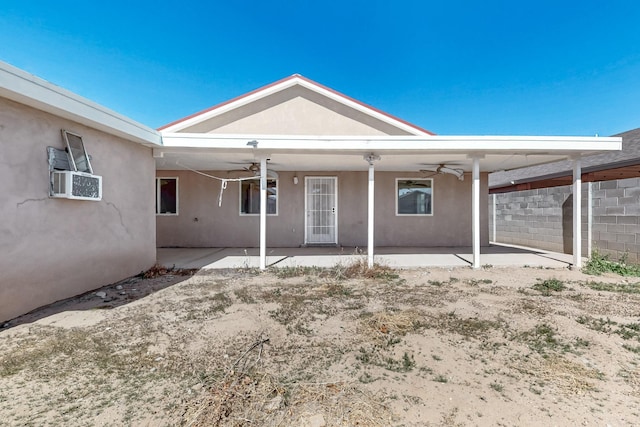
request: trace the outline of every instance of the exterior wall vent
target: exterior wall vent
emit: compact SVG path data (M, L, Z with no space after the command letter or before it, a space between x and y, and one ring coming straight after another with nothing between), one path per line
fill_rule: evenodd
M79 200L100 201L102 198L102 177L100 176L79 172L66 170L60 171L52 171L52 180L51 197L58 198L62 198Z

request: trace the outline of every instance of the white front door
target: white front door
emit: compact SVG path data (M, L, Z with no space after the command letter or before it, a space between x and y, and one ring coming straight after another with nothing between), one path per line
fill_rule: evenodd
M337 177L305 177L305 244L337 244Z

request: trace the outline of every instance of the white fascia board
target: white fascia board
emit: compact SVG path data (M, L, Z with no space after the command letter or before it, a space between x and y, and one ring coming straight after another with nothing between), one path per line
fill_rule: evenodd
M93 128L148 146L161 146L162 142L160 134L155 130L130 119L89 100L6 63L0 61L0 96L14 101Z
M246 144L254 140L258 141L257 149L273 152L279 151L294 152L316 152L331 151L335 152L364 151L377 153L440 152L461 152L478 155L495 153L584 155L604 151L615 151L621 149L622 141L621 137L586 137L512 136L403 136L359 137L345 136L327 137L323 136L227 135L176 133L163 133L163 145L167 148L203 148L236 150L241 149L254 149Z
M298 84L310 90L351 108L415 135L431 136L430 134L422 131L412 126L346 98L334 92L318 86L311 83L302 78L296 76L280 83L266 88L242 97L232 102L202 113L171 126L163 129L163 132L176 132L243 106L260 99Z
M347 106L379 120L406 131L414 135L427 136L431 136L431 134L422 131L413 126L395 119L387 115L367 107L357 102L355 102L336 93L321 87L312 84L302 79L297 79L299 84L313 91L336 101L337 102Z
M265 97L273 93L277 92L294 85L297 82L291 79L242 97L234 101L202 113L168 127L162 129L162 134L176 132L230 111L241 107L245 105Z

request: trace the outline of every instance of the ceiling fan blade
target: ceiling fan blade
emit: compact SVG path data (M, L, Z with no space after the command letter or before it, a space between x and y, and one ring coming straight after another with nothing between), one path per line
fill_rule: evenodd
M460 180L462 181L464 178L464 171L460 169L455 169L447 167L443 167L439 168L440 172L454 175L455 176Z
M425 174L427 174L422 177L424 178L430 178L436 175L438 175L438 172L435 170L430 170L426 169L424 170L420 170L421 173Z

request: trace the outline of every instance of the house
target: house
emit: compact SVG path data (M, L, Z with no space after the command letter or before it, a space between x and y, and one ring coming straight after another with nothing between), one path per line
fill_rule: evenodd
M493 226L492 240L498 242L520 244L554 251L572 253L571 234L573 196L570 187L572 177L572 165L568 160L508 171L495 172L489 175L491 222ZM622 150L584 157L582 161L582 177L583 185L581 201L583 208L583 250L590 254L592 249L617 257L626 256L630 261L640 262L640 128L614 135L622 140Z
M294 75L162 127L163 147L154 149L158 186L169 182L179 200L177 211L157 212L157 241L159 246L200 247L261 247L261 268L266 267L266 248L325 244L366 247L369 265L373 263L375 246L465 246L473 248L474 267L479 267L480 246L488 245L488 172L573 157L579 186L580 157L591 153L619 149L620 139L586 137L440 136L383 112L299 75ZM246 209L258 187L240 179L253 180L260 175L261 202L270 200L268 208ZM407 203L405 197L423 197L423 202ZM413 192L418 186L429 191Z
M155 130L5 63L0 63L0 141L3 151L0 170L1 251L0 319L8 319L43 305L126 278L154 265L157 246L204 247L260 247L260 268L266 268L267 247L298 247L304 245L338 245L366 247L368 263L373 265L376 246L471 246L474 268L480 268L480 248L488 243L488 172L574 157L574 188L580 188L580 156L620 149L620 138L510 136L438 136L297 74ZM580 221L574 221L574 241L580 241ZM580 266L580 251L574 254L574 265Z
M151 147L161 146L161 137L156 131L5 63L0 63L0 144L2 151L0 158L0 270L0 322L52 302L88 291L139 273L154 265L156 257L154 209L154 182L155 166ZM91 175L101 177L101 197L70 196L75 198L52 197L53 178L67 177L77 179ZM71 147L84 147L89 156L78 155L76 169L79 173L61 170L54 172L49 152L63 152L67 146L61 130L66 130Z

